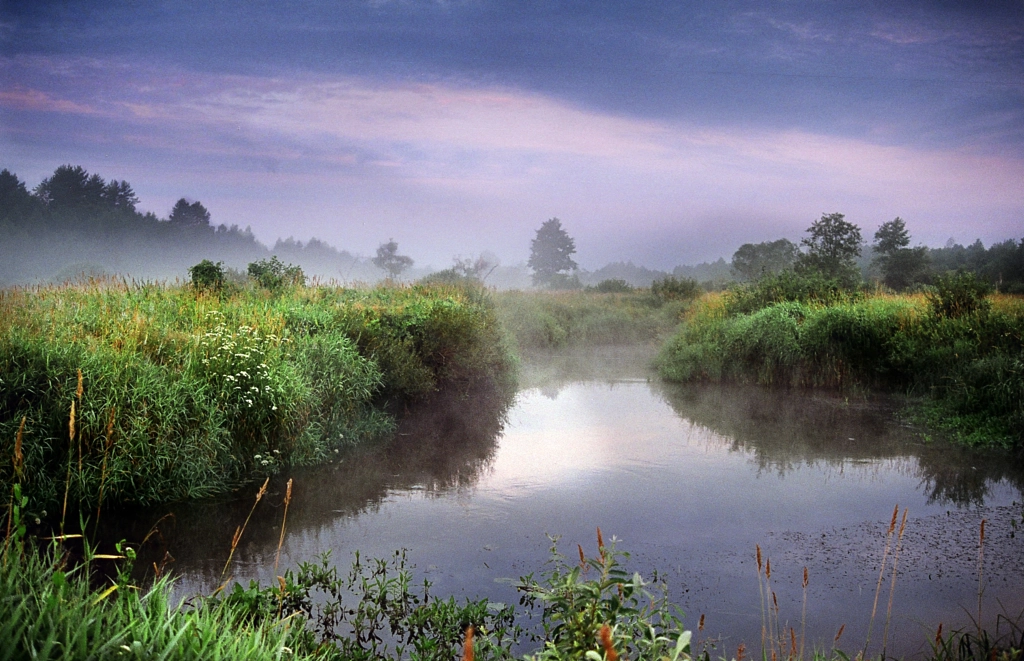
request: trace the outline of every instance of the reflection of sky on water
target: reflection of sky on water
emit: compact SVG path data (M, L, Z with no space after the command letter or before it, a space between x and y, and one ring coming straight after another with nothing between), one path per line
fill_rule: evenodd
M692 618L706 612L710 631L729 637L729 655L740 638L754 644L760 637L760 604L752 560L755 543L774 559L776 588L786 616L796 615L802 566L810 568L808 640L829 641L839 624L846 624L848 640L863 640L888 519L896 502L911 511L894 607L906 642L889 653L912 653L923 637L918 623L966 623L960 606L976 600L976 534L981 517L989 518L990 546L986 548L986 599L1022 609L1024 542L1009 535L1011 516L1020 517L1020 474L1001 459L922 442L915 432L896 422L887 403L749 388L667 386L625 369L623 380L555 379L521 391L511 409L463 399L411 414L394 443L348 456L339 464L298 474L281 561L289 567L329 550L342 566L355 551L378 558L407 547L419 573L435 582L437 592L514 601L512 590L494 581L540 570L547 555L547 534L562 534L563 552L573 551L576 543L593 552L595 527L621 539L640 572L663 571L671 583L673 597ZM184 592L216 588L231 534L252 502L231 506L183 508L168 542ZM259 507L236 557L235 578L270 580L281 515L279 492Z

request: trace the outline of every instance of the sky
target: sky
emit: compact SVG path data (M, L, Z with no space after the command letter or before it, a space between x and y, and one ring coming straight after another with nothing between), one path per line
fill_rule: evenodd
M178 197L202 201L216 223L250 226L260 240L317 238L364 256L392 237L419 264L446 268L454 258L492 251L506 264L525 262L534 233L546 219L557 216L576 243L578 263L589 270L620 260L660 269L730 256L742 243L798 238L824 213L843 212L869 239L880 224L900 215L917 244L1024 238L1024 0L980 2L894 2L796 0L782 2L418 1L288 2L0 0L0 168L9 168L32 188L66 162L133 185L144 209L165 218Z

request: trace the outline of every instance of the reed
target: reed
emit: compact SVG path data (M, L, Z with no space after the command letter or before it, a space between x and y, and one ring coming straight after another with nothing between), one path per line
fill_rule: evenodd
M270 478L266 478L256 495L253 505L245 520L241 526L237 527L232 539L229 555L222 571L221 578L224 579L233 558L234 554L254 511L262 498L266 493Z
M902 541L906 525L908 513L908 509L904 507L902 518L898 532L896 548L894 554L886 619L884 628L882 648L882 656L885 656L887 648L888 633L892 614L892 607L895 590L896 579L898 570L898 564L900 553L902 546Z
M978 598L977 621L978 635L981 636L982 630L982 607L983 585L984 553L985 531L986 519L982 518L979 529L978 570Z
M278 566L280 557L281 550L284 541L287 518L288 510L291 501L292 491L293 479L289 478L286 487L286 492L284 500L284 509L278 545L276 550L274 568L274 575L277 575Z
M883 552L883 557L881 562L877 584L865 642L861 657L866 657L878 604L878 600L884 576L885 571L888 561L889 551L899 512L898 503L894 508L892 516L886 535L886 540Z

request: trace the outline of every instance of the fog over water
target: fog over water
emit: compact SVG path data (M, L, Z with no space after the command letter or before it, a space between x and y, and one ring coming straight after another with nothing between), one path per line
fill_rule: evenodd
M1024 607L1024 540L1015 533L1024 522L1023 473L1002 458L927 441L898 420L899 401L726 386L676 386L659 383L644 366L651 352L636 348L536 356L524 363L523 387L511 406L483 395L435 400L405 417L392 443L347 455L324 468L298 471L281 560L290 567L328 550L343 567L355 551L378 558L405 547L418 575L435 582L435 593L515 601L515 592L502 581L542 569L549 545L547 535L559 535L564 553L574 552L576 543L593 552L596 526L634 555L630 565L648 575L659 570L693 626L702 612L708 621L702 638L720 638L721 652L733 654L738 642L759 643L761 613L753 551L758 544L771 559L783 622L799 623L802 567L808 567L808 640L825 646L843 624L846 644L856 647L865 636L889 519L896 504L909 510L894 598L890 654L920 653L939 622L947 628L968 625L977 605L978 525L987 519L984 561L984 618L991 623L1002 608L1013 615ZM252 504L244 497L235 502L175 507L174 518L160 522L161 540L143 551L156 559L169 550L182 594L216 588L233 532ZM281 515L282 475L249 525L232 567L235 578L270 580ZM140 536L164 511L136 518L133 528L108 533Z

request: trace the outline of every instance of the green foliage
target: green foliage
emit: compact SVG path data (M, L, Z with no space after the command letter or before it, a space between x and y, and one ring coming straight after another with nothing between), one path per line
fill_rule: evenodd
M934 288L926 294L932 310L936 315L949 318L953 318L985 312L990 309L990 304L985 298L991 291L991 286L979 279L974 273L962 271L940 275L935 278Z
M189 288L109 283L9 291L0 298L0 485L14 481L13 444L24 416L24 470L36 507L61 500L70 471L69 499L93 506L102 501L150 504L210 496L288 465L319 461L334 449L384 434L394 425L384 408L428 394L445 383L467 388L483 380L507 388L514 376L493 309L483 293L451 288L393 288L365 291L330 288L292 288L270 299L257 290L241 290L218 297L196 297ZM72 403L76 430L68 434Z
M860 280L859 271L854 260L860 255L862 238L859 227L845 220L844 214L833 213L824 215L807 229L809 236L801 240L801 244L808 250L797 258L796 268L801 271L817 273L827 279L836 280L846 287L854 286Z
M880 387L929 395L933 400L926 408L932 421L956 431L961 439L972 444L1023 444L1024 434L1024 315L1019 308L980 310L955 316L929 314L931 306L920 298L874 297L828 303L782 302L749 312L696 315L687 322L659 355L659 371L671 381L728 380L797 386Z
M605 650L598 635L603 624L610 628L612 645L621 657L635 659L689 659L691 632L683 630L680 612L669 604L666 585L656 580L653 586L635 572L631 574L621 566L620 559L627 559L629 554L616 550L614 542L606 548L598 532L598 555L589 559L579 547L579 562L570 562L557 551L557 539L553 539L549 567L536 580L532 574L522 578L516 587L525 594L527 606L540 607L544 646L541 651L526 658L536 660L603 659Z
M832 304L853 300L858 297L858 293L845 288L841 282L817 272L783 271L775 275L766 276L754 283L738 286L730 290L727 295L726 306L731 313L750 313L778 303L794 301L803 303Z
M208 226L211 217L209 211L198 200L190 203L184 198L180 198L173 207L168 219L170 223L180 226L188 227L203 226Z
M874 262L883 272L883 282L888 286L898 291L904 290L923 279L927 271L928 261L927 249L923 247L909 248L910 239L903 220L898 217L891 221L884 223L875 234L874 250L876 254Z
M630 293L634 291L634 287L630 286L624 279L607 279L601 281L595 286L586 288L589 291L594 291L600 293Z
M799 254L798 246L787 239L781 239L771 242L764 242L757 244L744 244L733 255L731 264L733 272L743 279L749 281L754 281L767 276L772 276L792 268Z
M691 300L699 296L702 292L700 285L694 280L687 278L677 278L673 276L665 276L667 277L652 282L651 287L651 292L656 300L663 303L669 301L686 301Z
M249 276L255 279L262 288L275 292L286 286L303 286L306 282L306 278L300 266L282 263L276 256L272 256L270 260L264 259L248 264L247 271Z
M578 291L570 292L526 292L510 291L495 293L494 298L501 323L520 349L549 349L580 345L627 344L649 342L665 335L675 329L688 302L673 301L663 304L646 292L640 291L619 294Z
M223 267L223 262L218 262L214 263L207 259L205 259L193 266L188 270L193 287L198 291L208 290L213 291L218 291L224 286L225 274Z
M562 227L559 218L552 218L542 224L531 243L531 255L527 264L534 271L533 278L534 285L557 289L580 288L578 280L573 283L566 272L574 271L578 266L571 257L576 251L574 241Z

